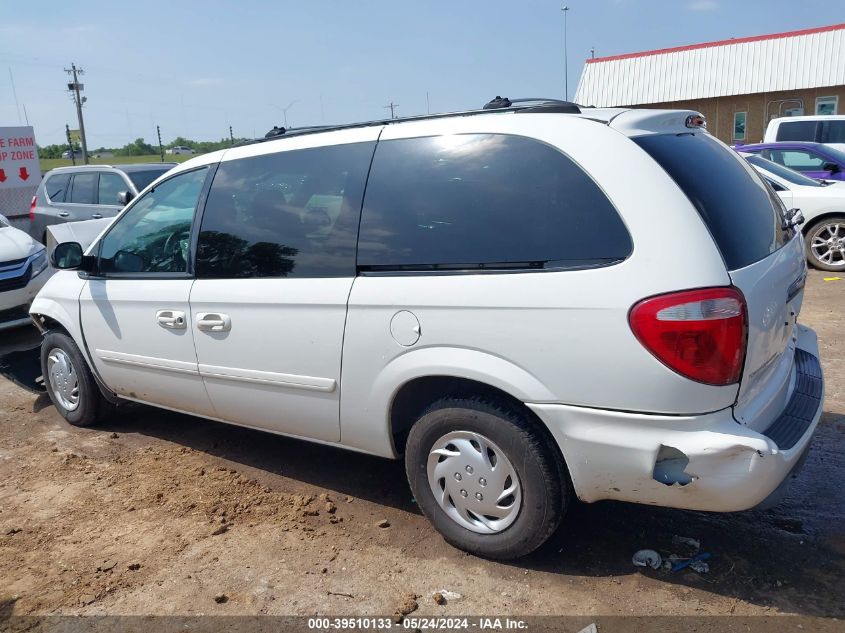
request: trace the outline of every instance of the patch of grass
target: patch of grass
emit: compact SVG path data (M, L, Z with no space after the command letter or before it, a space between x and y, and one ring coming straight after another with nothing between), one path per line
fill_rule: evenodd
M134 156L117 156L99 159L91 157L90 161L90 165L116 165L134 163L157 163L161 162L161 158L157 153L156 155ZM70 166L74 163L69 159L41 159L40 162L42 173L54 168ZM169 155L165 154L165 162L183 162L198 155ZM77 159L77 165L82 165L81 159Z

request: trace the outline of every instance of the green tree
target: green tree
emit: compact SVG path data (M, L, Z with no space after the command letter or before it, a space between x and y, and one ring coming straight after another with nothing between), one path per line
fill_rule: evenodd
M136 140L118 149L116 153L123 156L136 156L157 154L158 150L151 145L145 142L143 138L137 138Z

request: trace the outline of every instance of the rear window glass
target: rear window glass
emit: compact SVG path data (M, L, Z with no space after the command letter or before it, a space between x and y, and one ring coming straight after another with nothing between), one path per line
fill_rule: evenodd
M776 141L816 141L816 131L817 121L809 120L811 121L804 121L782 122L778 127Z
M827 121L823 123L821 143L845 143L845 120L836 120L832 121Z
M135 171L126 172L132 182L135 186L138 192L142 191L142 190L156 179L171 169L171 167L164 169L155 169Z
M407 269L552 268L600 265L625 259L632 251L631 238L613 205L593 180L569 158L552 147L524 137L492 134L468 134L382 141L378 144L368 182L361 222L358 257L358 265L372 269Z
M45 185L45 192L48 198L52 202L64 202L70 178L70 174L57 174L47 178Z
M783 228L783 206L776 194L764 182L748 163L737 154L708 135L709 134L684 134L650 135L638 137L633 140L656 160L675 181L696 208L713 236L729 270L742 268L762 259L782 247L791 236L791 231Z

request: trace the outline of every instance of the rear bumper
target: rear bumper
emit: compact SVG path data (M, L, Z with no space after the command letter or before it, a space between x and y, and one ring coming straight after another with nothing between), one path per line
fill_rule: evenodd
M528 404L546 424L556 439L567 462L575 490L580 499L587 502L609 499L679 508L710 511L740 511L760 505L778 490L804 457L823 410L823 382L815 334L804 327L797 343L794 386L788 404L780 416L762 433L736 422L731 409L695 416L665 416L618 412L550 404Z

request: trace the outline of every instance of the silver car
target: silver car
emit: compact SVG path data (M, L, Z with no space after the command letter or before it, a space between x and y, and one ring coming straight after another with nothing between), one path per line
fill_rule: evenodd
M46 174L33 199L30 211L30 226L29 233L33 238L46 244L46 227L55 224L114 216L133 198L151 182L174 167L177 163L151 163L147 164L128 164L117 167L106 165L91 165L56 168Z

